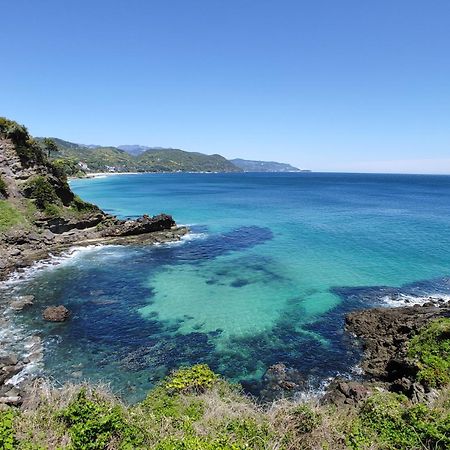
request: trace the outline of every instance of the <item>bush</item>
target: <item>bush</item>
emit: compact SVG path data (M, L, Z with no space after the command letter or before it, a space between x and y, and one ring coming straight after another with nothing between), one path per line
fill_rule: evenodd
M79 212L98 212L99 208L95 205L88 202L83 201L79 196L75 195L71 205L72 208Z
M17 154L24 165L29 166L35 163L39 163L43 164L47 162L47 159L39 144L32 138L30 136L25 126L21 125L14 121L1 117L0 118L0 136L10 139L14 145Z
M170 392L174 393L187 392L202 392L210 387L218 380L218 376L205 364L198 364L188 368L182 368L174 372L168 377L164 383L164 387Z
M45 176L37 176L30 180L27 184L25 190L25 194L30 198L34 199L37 207L42 210L46 209L51 204L59 203L59 199L53 187Z
M431 387L443 386L450 383L450 318L444 318L433 321L422 329L418 334L411 339L409 346L408 355L415 360L419 368L417 376L418 380Z
M21 125L14 121L8 119L4 117L0 117L0 134L9 139L11 139L14 144L18 146L26 145L27 140L30 138L28 131L25 126Z
M423 404L410 405L405 397L397 394L386 393L374 395L367 400L353 426L352 431L348 439L348 445L354 449L374 448L399 449L417 449L421 448L446 449L450 448L450 413L447 411L442 414L429 408Z
M128 426L125 421L122 409L117 405L112 405L106 401L98 397L88 398L86 389L82 388L78 394L75 400L69 404L67 408L62 411L58 415L68 427L68 431L71 439L71 447L75 450L101 450L106 449L112 440L121 442L121 448L135 448L140 444L139 439L139 433L133 428Z
M0 411L0 449L8 450L12 450L16 448L16 441L14 435L13 426L14 414L12 410L9 409L5 411Z

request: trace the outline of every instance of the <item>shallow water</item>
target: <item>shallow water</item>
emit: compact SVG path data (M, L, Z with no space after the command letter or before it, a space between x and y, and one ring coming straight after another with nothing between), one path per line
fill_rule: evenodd
M14 287L16 293L30 293L36 296L35 305L24 313L19 322L28 330L41 330L46 347L45 371L60 380L85 378L109 380L114 388L133 398L138 398L170 369L185 364L204 362L231 379L242 381L250 391L269 364L283 362L304 371L314 385L337 373L348 373L357 360L359 352L342 330L343 315L352 309L398 301L402 295L420 296L449 294L450 256L450 177L435 176L317 174L146 174L73 181L71 186L82 197L121 217L134 217L143 213L169 212L181 224L189 224L192 234L180 243L150 247L103 247L86 250L50 269L38 271ZM63 324L43 324L39 316L43 306L64 303L74 313L70 322Z

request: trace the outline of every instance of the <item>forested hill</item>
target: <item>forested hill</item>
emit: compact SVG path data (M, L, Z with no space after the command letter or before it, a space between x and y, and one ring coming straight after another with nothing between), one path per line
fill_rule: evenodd
M188 152L180 149L150 148L138 154L132 154L116 147L107 147L91 145L85 145L73 143L56 138L52 138L59 149L51 154L53 159L72 161L76 166L80 161L88 172L96 172L112 171L123 172L209 172L241 172L242 170L220 155L216 154L210 155L194 152Z

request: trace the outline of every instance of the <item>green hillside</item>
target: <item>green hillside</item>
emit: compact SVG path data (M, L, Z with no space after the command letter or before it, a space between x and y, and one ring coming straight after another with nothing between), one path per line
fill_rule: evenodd
M175 172L179 171L186 172L241 172L242 170L220 155L207 155L195 152L189 152L178 149L150 149L138 155L132 155L115 147L87 146L73 143L56 138L52 138L60 150L51 154L52 159L59 160L85 163L88 172L101 172L106 171L129 172ZM42 142L42 138L37 138Z

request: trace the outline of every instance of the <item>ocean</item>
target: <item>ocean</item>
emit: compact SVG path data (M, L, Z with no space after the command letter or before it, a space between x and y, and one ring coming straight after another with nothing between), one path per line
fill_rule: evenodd
M180 242L155 246L99 246L76 250L41 267L29 270L26 276L10 283L0 296L33 294L36 298L33 306L14 318L16 333L42 336L45 352L39 370L60 382L85 380L109 382L114 391L136 401L171 370L180 366L203 362L230 380L241 382L248 391L257 394L261 377L271 364L282 362L303 372L313 390L319 388L331 376L357 374L360 348L344 330L344 316L348 311L376 306L393 306L424 301L429 296L450 296L450 176L297 173L263 174L197 174L179 173L127 175L71 181L72 188L81 197L122 218L163 212L173 215L178 224L190 226L191 233ZM63 304L73 312L70 321L61 324L43 323L40 314L43 306Z

